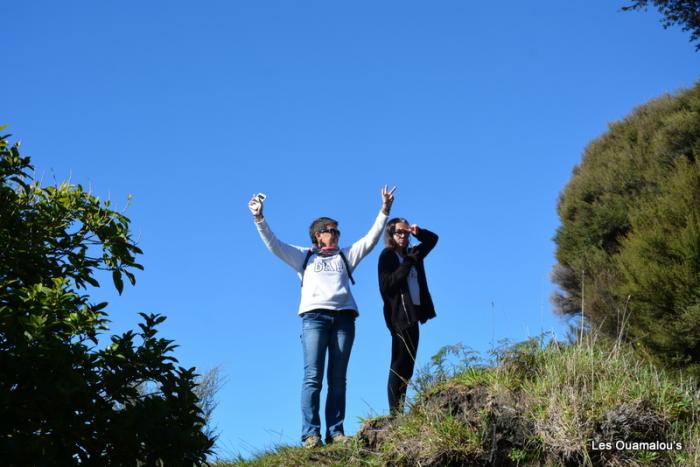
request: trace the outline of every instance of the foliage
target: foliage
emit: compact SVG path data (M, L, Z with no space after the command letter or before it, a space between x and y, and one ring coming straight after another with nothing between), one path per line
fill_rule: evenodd
M196 378L195 394L198 400L198 405L202 410L202 415L205 422L205 426L204 431L207 436L212 439L217 437L217 428L212 425L212 417L214 412L218 405L216 395L226 382L226 378L222 374L220 367L213 367Z
M623 7L622 11L635 10L646 10L650 4L656 7L663 16L662 23L663 27L666 28L676 25L680 25L683 31L690 31L691 35L690 42L697 41L696 50L700 50L700 0L633 0L631 4Z
M664 190L653 202L646 203L630 215L632 229L636 233L622 240L620 253L616 259L623 276L619 289L621 295L634 297L634 319L629 319L630 335L641 340L655 353L669 356L678 361L700 363L700 165L681 159L674 167Z
M695 87L677 95L659 98L637 109L623 121L612 124L607 133L591 143L560 197L558 208L561 224L555 236L557 262L552 278L562 289L554 298L558 313L579 317L582 311L589 327L600 330L611 336L617 335L623 320L629 320L629 338L668 363L685 365L700 363L700 215L700 82Z
M19 144L9 145L7 135L0 138L0 363L3 375L0 379L0 457L5 465L125 465L144 464L190 465L203 463L214 441L201 432L204 422L195 392L195 370L175 366L173 341L158 337L156 328L165 316L143 314L139 332L129 331L120 336L113 336L107 348L97 349L98 334L107 329L107 303L92 303L87 293L88 286L98 287L98 270L109 275L120 294L123 290L125 276L131 284L135 283L134 269L143 269L134 259L141 251L130 237L128 217L110 209L109 201L102 202L81 187L66 183L45 187L32 178L29 158L20 155Z
M411 387L415 392L420 393L426 392L431 388L437 386L458 375L463 374L469 369L480 368L483 364L482 360L477 352L461 343L441 347L437 353L431 357L430 362L423 367L418 369L411 383Z
M418 393L410 411L404 415L368 419L349 444L311 449L282 447L262 453L252 460L218 461L215 466L319 465L347 466L418 465L428 466L467 465L697 465L700 460L700 398L697 381L656 367L619 340L615 341L591 333L575 344L564 344L544 336L494 350L495 367L473 366L473 356L466 352L464 361L453 366L464 371L448 378L434 377L435 384ZM602 442L640 443L638 448L599 448ZM439 362L462 346L445 346L432 360ZM447 375L451 370L435 365L436 372Z

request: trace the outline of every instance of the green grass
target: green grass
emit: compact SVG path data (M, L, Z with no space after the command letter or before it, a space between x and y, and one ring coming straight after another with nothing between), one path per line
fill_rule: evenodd
M365 420L365 425L383 426L381 440L372 446L362 429L352 442L342 446L327 446L311 450L298 447L283 446L260 454L251 460L219 461L216 466L251 466L354 465L359 466L402 465L477 465L492 461L502 465L700 465L700 411L697 381L678 372L661 369L637 355L634 350L614 341L588 336L578 344L565 344L540 338L529 340L495 352L493 365L483 365L470 353L453 346L433 357L428 373L417 375L419 388L407 414L393 419L374 418ZM593 450L593 442L614 442L625 441L682 443L682 450ZM447 354L460 356L456 363L448 363Z
M378 467L382 464L362 448L356 439L345 445L330 445L312 449L294 446L281 446L275 449L260 453L252 460L241 459L225 461L221 459L211 464L216 467L238 467L301 466L316 465L340 467L351 465L355 466Z

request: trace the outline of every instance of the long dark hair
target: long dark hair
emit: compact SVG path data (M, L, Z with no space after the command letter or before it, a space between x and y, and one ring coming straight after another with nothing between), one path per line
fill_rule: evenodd
M400 248L394 239L394 234L396 230L396 224L402 222L410 225L407 219L403 218L396 217L389 220L387 223L384 234L385 246L394 249Z

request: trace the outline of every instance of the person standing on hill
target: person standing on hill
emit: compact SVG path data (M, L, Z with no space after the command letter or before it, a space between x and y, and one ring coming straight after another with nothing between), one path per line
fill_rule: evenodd
M354 283L352 273L360 262L374 247L380 238L394 200L395 187L389 191L386 186L381 191L382 207L368 233L349 247L342 248L338 246L340 231L336 220L326 217L319 217L310 224L309 232L312 248L290 245L281 241L274 235L263 216L263 197L254 195L248 204L260 236L266 247L296 271L301 281L301 297L298 312L302 319L301 339L304 359L304 373L301 402L302 416L302 444L307 447L322 446L319 408L325 361L328 354L328 391L325 410L326 432L326 443L345 442L350 438L345 436L343 424L345 416L346 396L346 374L355 333L355 319L359 315L358 308L350 290L350 280Z
M378 265L379 287L384 304L383 311L386 325L391 334L392 340L391 362L388 380L388 395L390 414L402 413L409 380L413 374L419 339L419 325L436 316L434 307L427 283L424 265L424 259L435 246L439 237L434 233L415 224L411 225L405 218L394 218L388 222L385 231L385 248L380 255ZM421 243L409 248L410 235L417 238Z

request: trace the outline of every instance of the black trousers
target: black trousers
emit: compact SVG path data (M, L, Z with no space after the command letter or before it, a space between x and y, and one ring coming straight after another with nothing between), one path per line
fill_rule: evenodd
M419 324L415 323L413 326L401 331L392 330L392 346L391 363L388 380L388 396L390 412L393 414L402 413L408 384L413 374L419 339Z

